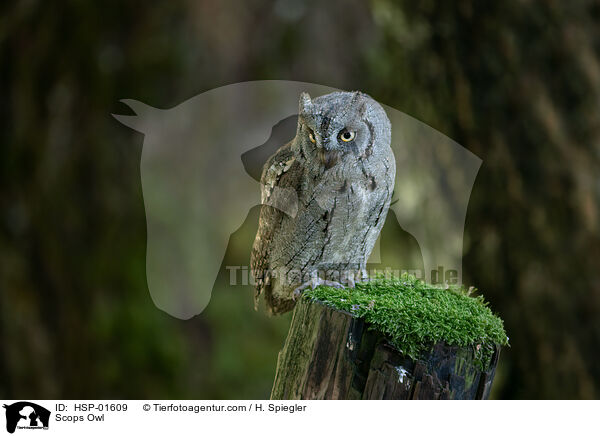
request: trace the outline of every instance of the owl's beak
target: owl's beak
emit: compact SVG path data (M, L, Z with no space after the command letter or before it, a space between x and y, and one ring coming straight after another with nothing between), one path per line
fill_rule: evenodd
M324 164L325 168L328 169L336 165L340 157L340 153L336 150L332 150L320 149L319 152L319 157L322 164Z

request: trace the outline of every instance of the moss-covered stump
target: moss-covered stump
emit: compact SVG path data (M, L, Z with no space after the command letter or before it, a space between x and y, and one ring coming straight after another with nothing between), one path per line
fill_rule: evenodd
M404 276L399 280L379 279L359 284L353 289L340 289L321 287L306 292L296 305L289 333L278 360L276 377L271 395L271 399L485 399L489 396L501 346L508 343L501 319L494 315L481 297L471 297L462 288L445 288L428 285L410 276Z

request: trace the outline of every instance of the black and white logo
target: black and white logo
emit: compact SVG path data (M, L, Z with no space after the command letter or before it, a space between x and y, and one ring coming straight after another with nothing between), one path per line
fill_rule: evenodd
M48 429L50 415L50 411L43 407L31 402L22 401L11 404L2 406L6 409L6 430L10 433L14 433L16 429Z

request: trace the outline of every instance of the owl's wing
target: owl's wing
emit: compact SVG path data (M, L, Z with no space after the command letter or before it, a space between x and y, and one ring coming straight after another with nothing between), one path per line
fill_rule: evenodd
M274 236L278 231L287 213L295 214L297 197L295 195L298 189L303 169L294 157L290 142L277 150L275 154L268 159L263 169L261 180L261 208L258 229L251 253L251 268L255 283L255 307L258 308L259 296L264 293L267 307L271 311L276 310L277 302L273 301L271 274L271 267L269 260ZM295 194L291 197L289 193Z

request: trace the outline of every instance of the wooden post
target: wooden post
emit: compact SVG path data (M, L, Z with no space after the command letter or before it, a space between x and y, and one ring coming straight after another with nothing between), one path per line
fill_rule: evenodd
M427 354L414 361L387 343L382 334L368 329L363 320L348 313L331 308L317 301L301 298L295 308L289 334L279 355L275 380L270 399L488 399L498 359L500 347L497 346L488 368L482 371L475 363L473 350L468 347L454 347L439 343Z

